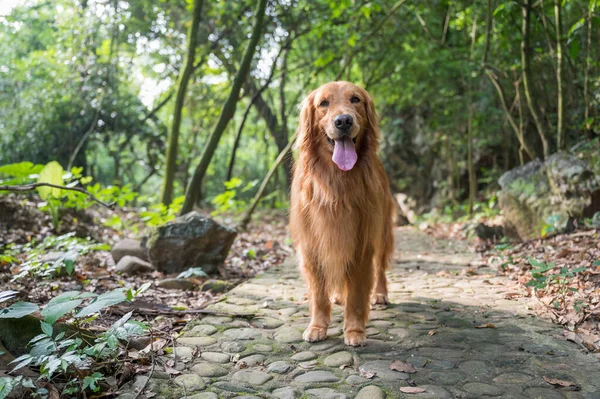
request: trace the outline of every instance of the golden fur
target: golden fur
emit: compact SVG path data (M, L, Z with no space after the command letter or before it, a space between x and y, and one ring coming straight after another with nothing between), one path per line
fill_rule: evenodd
M300 267L308 287L311 320L304 334L305 341L313 342L326 339L330 320L331 298L336 297L344 302L344 331L346 344L355 346L364 344L366 337L365 329L371 302L384 304L388 302L385 272L393 254L393 228L394 206L384 168L377 154L380 133L372 99L366 90L347 82L331 82L310 93L303 102L297 140L298 158L295 164L291 192L290 228ZM343 171L332 161L333 147L331 143L338 133L333 123L335 117L342 114L352 115L354 122L350 134L356 141L355 147L358 159L351 170Z

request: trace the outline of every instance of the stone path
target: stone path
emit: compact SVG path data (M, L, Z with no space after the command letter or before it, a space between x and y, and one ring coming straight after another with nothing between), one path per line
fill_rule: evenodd
M367 331L369 338L365 347L349 348L343 344L341 325L341 307L335 306L327 341L315 344L302 342L302 332L309 320L304 285L292 261L272 269L230 291L224 300L208 308L224 315L204 317L189 325L170 355L176 358L175 367L183 373L172 379L158 368L146 385L147 377L138 376L130 391L120 395L121 399L132 399L136 388L144 387L156 397L202 399L233 398L322 398L326 399L441 398L600 398L600 365L594 356L582 353L575 344L559 339L562 329L528 314L528 299L505 300L505 293L520 291L512 282L486 267L476 270L476 276L464 272L474 257L465 250L464 244L433 239L414 229L400 228L396 235L398 252L393 269L388 272L392 305L372 311ZM396 360L411 362L417 372L408 374L390 369L390 364ZM568 387L555 387L544 381L544 376L577 383L578 391ZM415 394L402 393L400 389L411 385L424 388L426 392Z

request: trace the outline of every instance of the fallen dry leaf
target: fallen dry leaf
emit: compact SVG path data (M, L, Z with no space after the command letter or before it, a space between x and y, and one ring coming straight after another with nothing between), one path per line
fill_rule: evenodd
M419 387L401 387L400 390L401 392L406 393L422 393L427 391L423 388Z
M392 370L407 373L416 373L417 371L411 363L406 362L398 360L394 360L396 361L393 361L389 368Z
M436 334L436 330L430 330L428 333L429 336L432 336Z
M339 366L340 371L341 370L344 370L346 368L351 367L351 364L343 364Z
M518 298L523 296L523 294L516 292L509 292L511 293L507 293L504 295L504 299L510 300L513 299Z
M545 376L542 378L548 383L552 385L556 385L564 387L576 386L578 385L572 382L558 379L549 378Z
M181 374L181 371L175 369L167 365L164 365L165 372L166 372L171 375L177 375Z
M360 370L360 376L367 379L371 379L375 377L376 375L376 373L374 372L365 372L362 370Z
M480 328L478 329L487 328L496 328L496 326L495 325L491 323L486 323L488 324L478 325L480 326L475 326L475 328Z
M164 348L167 344L167 340L163 339L158 339L148 345L143 349L138 352L141 354L147 354L151 351L155 351L156 352Z

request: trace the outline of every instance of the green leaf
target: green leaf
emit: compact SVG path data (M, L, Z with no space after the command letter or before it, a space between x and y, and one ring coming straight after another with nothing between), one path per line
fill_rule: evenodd
M42 321L39 323L41 324L41 328L44 333L45 334L50 337L52 337L53 333L53 329L52 325L46 322Z
M127 300L126 295L123 289L118 289L103 294L98 296L92 303L85 307L76 314L76 317L82 317L90 315L110 306L115 305L122 302Z
M0 377L0 399L4 399L8 397L8 395L13 389L19 385L19 380L18 378L6 377Z
M63 168L57 161L52 161L44 166L39 175L38 182L41 183L48 183L60 186L64 185L63 177L62 176L64 172ZM45 200L50 196L57 198L61 198L61 189L48 187L38 187L38 191L41 198Z
M42 311L42 315L47 323L53 324L59 319L77 307L82 303L82 299L75 299L73 300L56 302L54 303L49 302L46 306Z
M17 365L13 367L13 371L17 370L24 367L28 365L34 360L33 356L29 354L25 354L15 359L11 362L9 364L15 363L19 363Z
M579 41L578 40L574 40L571 42L570 49L570 54L572 59L577 59L578 56L580 51Z
M18 302L5 309L0 310L0 318L20 318L26 316L35 312L39 310L39 307L35 304L27 302Z
M0 292L0 303L11 299L15 297L18 293L19 295L19 291L4 291Z
M573 36L573 34L577 32L579 29L583 27L585 22L584 18L580 18L576 23L572 25L568 32L568 36L569 38Z

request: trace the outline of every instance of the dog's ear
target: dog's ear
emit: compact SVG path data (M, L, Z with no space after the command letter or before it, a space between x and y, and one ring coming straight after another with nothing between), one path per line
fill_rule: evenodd
M367 123L366 127L367 135L378 141L380 135L379 126L379 119L375 110L374 104L372 99L369 93L365 90L363 90L365 99L364 103L367 119Z
M310 143L310 139L313 134L314 124L314 103L315 91L311 91L307 96L302 102L300 106L301 108L300 116L299 120L298 135L296 142L296 148L305 148Z

